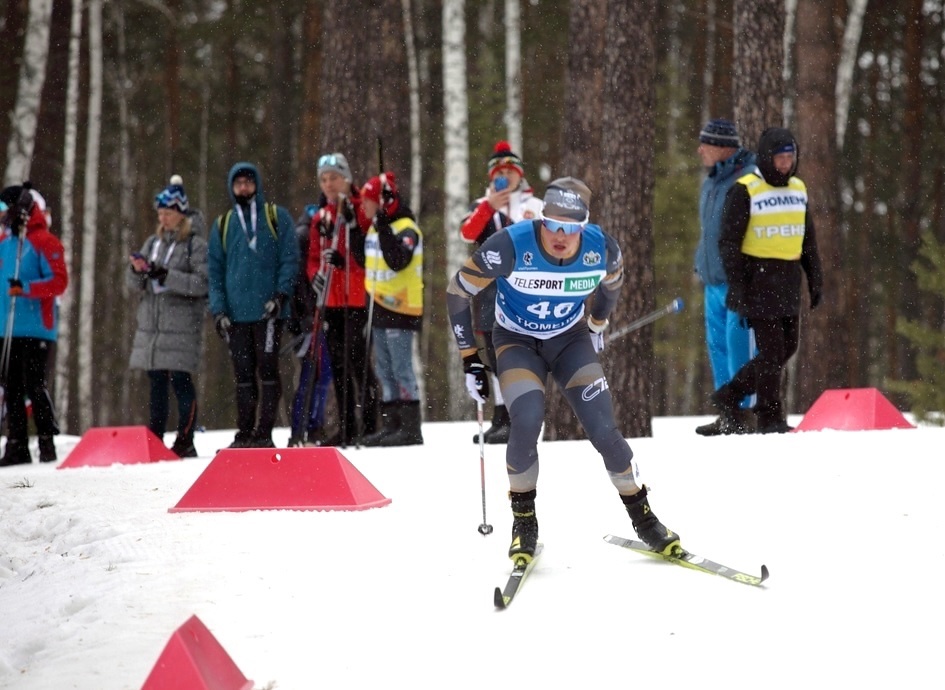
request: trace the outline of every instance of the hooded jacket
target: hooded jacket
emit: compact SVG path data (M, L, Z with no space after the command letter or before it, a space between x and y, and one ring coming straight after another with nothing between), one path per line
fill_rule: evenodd
M214 316L224 313L234 322L254 322L262 319L266 302L278 293L291 297L299 263L299 248L291 216L285 208L277 206L275 227L270 228L262 179L255 165L241 161L231 168L227 178L227 188L232 204L231 213L226 213L215 219L209 235L209 309ZM256 192L248 204L242 207L232 192L233 181L237 172L243 170L253 172L256 183ZM286 298L279 318L286 318L290 313L290 300ZM252 227L254 204L256 221Z
M68 284L68 277L62 244L58 238L50 232L45 214L38 204L33 203L22 237L13 235L8 227L3 227L0 237L0 304L4 330L11 315L11 297L8 293L9 280L17 277L23 284L23 294L16 298L13 314L12 336L56 340L58 333L58 310L55 303L57 297L63 294Z
M748 185L752 176L761 177L767 184L777 188L787 187L797 168L800 153L791 131L781 128L769 128L762 133L759 141L756 171L739 179L731 188L725 200L722 229L719 246L729 286L726 302L728 308L748 318L771 319L797 316L800 309L801 268L806 273L810 295L821 292L823 281L821 264L817 247L814 225L808 210L804 210L804 230L800 257L796 259L762 258L747 255L741 251L753 210ZM794 145L795 163L787 175L777 172L773 162L775 152L788 144Z

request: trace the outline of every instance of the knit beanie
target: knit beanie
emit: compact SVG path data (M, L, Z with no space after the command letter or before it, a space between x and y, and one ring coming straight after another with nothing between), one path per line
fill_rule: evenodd
M155 207L158 209L165 208L173 210L187 216L189 209L189 202L183 186L183 181L181 176L176 174L171 176L168 187L161 191L155 198Z
M722 118L709 120L699 133L699 142L713 146L731 148L739 148L740 144L739 138L735 124L729 120Z
M349 184L354 180L346 157L340 153L331 153L323 155L318 159L317 166L317 177L320 178L323 173L330 172L335 172L342 176Z
M495 146L492 154L488 161L488 171L490 180L496 176L500 171L506 168L510 168L516 170L520 175L524 177L524 168L521 158L511 151L510 144L506 141L499 141Z
M543 215L558 218L565 218L578 222L586 222L589 215L589 207L592 194L590 189L581 181L572 177L563 177L555 180L548 184L544 197Z

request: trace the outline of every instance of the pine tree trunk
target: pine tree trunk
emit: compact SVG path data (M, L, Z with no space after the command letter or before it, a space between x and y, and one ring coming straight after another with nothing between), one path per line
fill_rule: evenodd
M60 228L66 266L71 280L74 275L74 190L78 132L79 82L80 49L82 29L82 0L72 0L67 76L65 129L61 186L61 199ZM73 341L73 312L75 287L71 284L60 298L59 329L56 358L56 381L55 386L56 404L61 427L66 431L70 426L70 397L73 369L71 356Z
M807 184L809 195L808 211L814 220L819 251L824 271L824 293L827 297L817 311L809 312L804 307L808 302L805 294L802 298L802 338L798 353L797 412L805 411L826 388L848 387L848 363L845 356L850 329L846 324L850 313L845 302L842 258L845 254L840 224L838 201L836 130L836 69L839 59L840 37L834 29L837 24L830 6L816 0L799 0L797 10L797 34L796 55L797 75L796 125L793 130L800 144L799 175Z
M734 13L734 66L733 89L736 119L739 124L743 146L752 150L756 148L761 132L768 127L782 125L784 92L783 75L783 49L784 19L783 0L735 0Z
M93 387L94 376L93 357L94 352L96 249L98 226L98 217L97 213L102 102L103 97L102 0L89 0L89 92L84 184L82 257L80 279L78 356L78 401L79 429L89 429L95 422L93 401L95 394Z
M570 4L569 24L571 28L565 91L567 101L563 131L562 174L576 177L584 181L596 196L592 199L599 205L603 188L601 181L601 125L604 81L603 42L598 38L604 34L608 16L607 4L594 0L572 0ZM546 385L546 420L543 437L546 441L584 438L584 433L572 409L549 376ZM592 206L592 217L596 223L601 206Z
M464 0L444 0L442 17L443 51L444 142L445 152L444 180L445 202L444 224L446 241L446 277L447 281L460 269L467 252L458 230L467 209L469 194L469 144L466 70ZM464 378L461 368L455 358L451 358L447 371L448 398L447 405L449 419L460 419L468 412L468 398L464 391Z
M654 154L650 133L655 131L655 0L613 0L609 3L608 22L604 44L605 81L602 126L609 142L602 150L601 175L607 189L598 196L598 219L603 228L614 236L624 255L624 281L620 302L611 317L611 332L654 309L654 262L652 229ZM613 343L605 350L602 361L613 396L617 426L624 436L640 437L652 435L651 427L654 369L653 328L644 328Z
M19 184L29 179L37 129L41 97L46 74L46 66L49 50L49 40L52 9L52 0L29 0L29 16L23 54L23 61L20 67L17 97L12 118L12 127L7 148L7 165L4 177L4 186Z

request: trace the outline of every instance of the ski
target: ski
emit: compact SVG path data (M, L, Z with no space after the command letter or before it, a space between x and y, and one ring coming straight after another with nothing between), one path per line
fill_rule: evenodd
M604 540L609 543L655 558L679 565L687 568L721 576L740 583L756 586L760 585L768 578L769 574L767 567L762 564L760 577L731 568L685 550L680 547L670 555L664 555L653 550L644 542L612 535L605 535Z
M526 562L524 558L519 558L515 564L504 589L495 588L494 597L494 604L496 608L501 610L507 608L511 603L538 559L543 549L543 545L538 542L535 553L531 560Z

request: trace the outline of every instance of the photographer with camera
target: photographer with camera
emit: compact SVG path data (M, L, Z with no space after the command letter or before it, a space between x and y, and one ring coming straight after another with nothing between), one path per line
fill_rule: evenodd
M0 309L3 313L4 323L0 371L8 420L8 436L0 467L32 462L28 446L28 421L24 399L31 399L34 420L39 438L39 458L41 462L54 462L57 458L53 436L59 433L51 400L46 387L46 371L50 348L58 337L58 313L54 300L66 290L68 279L62 244L49 230L47 217L31 191L29 182L0 191L0 200L8 207L0 236L0 287Z

